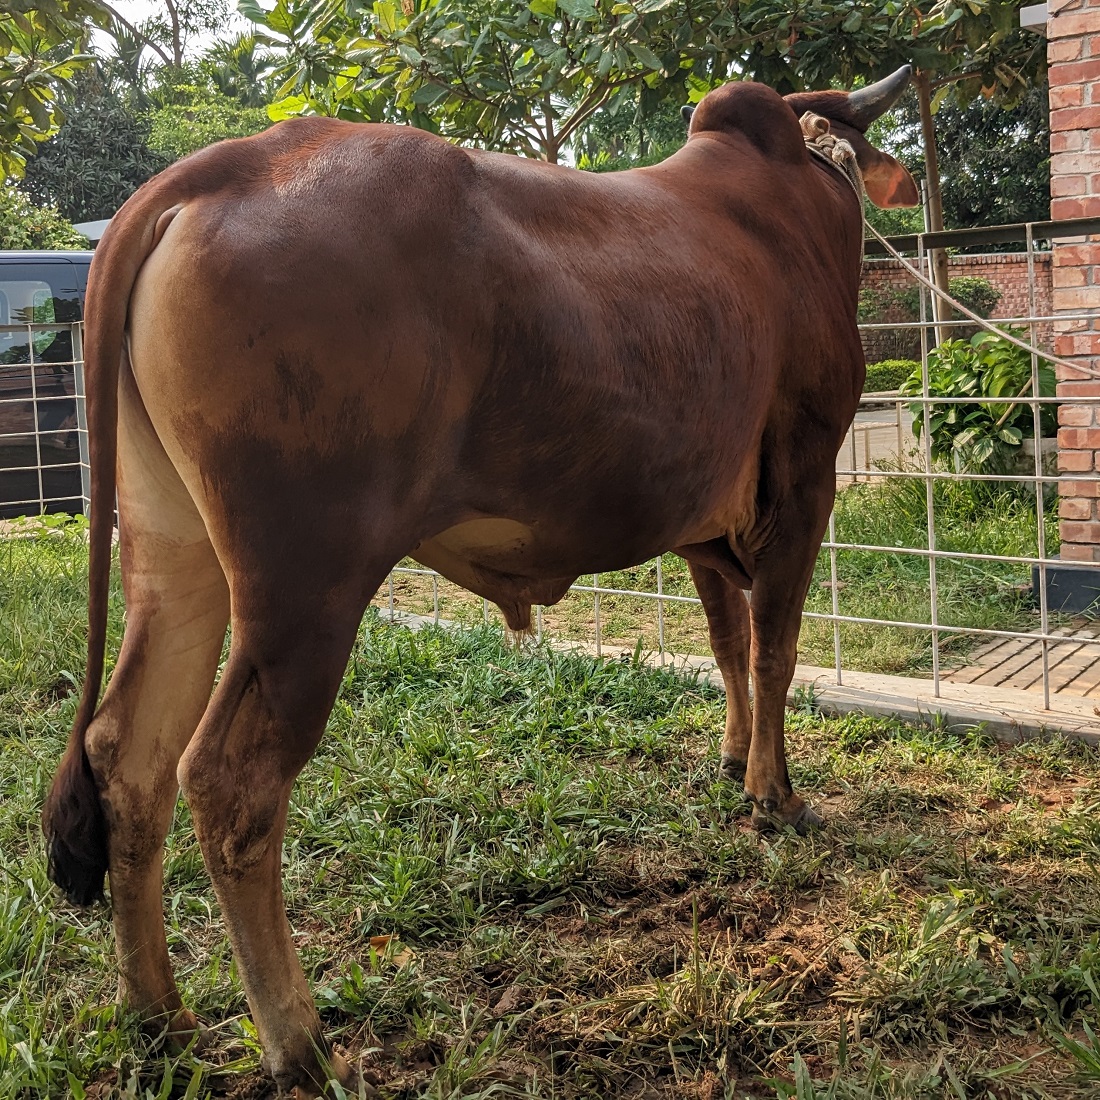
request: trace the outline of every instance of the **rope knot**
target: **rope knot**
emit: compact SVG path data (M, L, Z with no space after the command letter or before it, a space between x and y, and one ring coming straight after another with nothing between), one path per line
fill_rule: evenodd
M832 163L843 169L850 177L859 171L855 150L849 142L832 134L829 120L808 110L800 117L800 124L805 142L810 149L823 155Z

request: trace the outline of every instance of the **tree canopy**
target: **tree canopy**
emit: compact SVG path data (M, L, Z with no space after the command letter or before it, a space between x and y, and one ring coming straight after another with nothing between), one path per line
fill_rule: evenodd
M281 0L268 12L255 0L241 0L240 10L256 23L258 37L281 57L277 73L283 82L275 114L310 112L355 118L409 120L459 141L555 160L596 112L642 84L684 83L679 58L697 34L690 0L402 0L377 0L369 10L353 1L326 6L323 13L309 0Z
M149 144L150 124L142 113L132 110L121 96L108 86L102 73L93 68L78 78L71 101L65 105L67 117L57 134L41 146L37 154L29 159L21 186L36 202L55 204L65 217L75 222L109 218L144 181L170 163L168 158L156 152Z
M941 105L935 117L945 225L951 228L1045 220L1049 215L1049 111L1046 85L1031 88L1010 111L981 96L964 106L949 99ZM916 99L911 96L898 105L893 129L887 141L891 151L916 175L924 174L924 156Z
M0 11L0 173L4 178L20 176L27 156L33 154L37 143L46 140L60 125L64 116L58 100L79 70L93 59L85 47L90 22L103 23L108 15L98 0L6 0Z
M278 0L273 8L254 0L240 0L239 9L256 24L258 38L279 57L276 74L282 82L272 114L318 113L350 118L408 120L457 140L555 160L567 143L575 144L597 113L668 96L695 101L718 82L739 76L762 80L783 92L873 79L913 61L938 102L952 93L962 103L983 92L1010 103L1040 77L1046 62L1041 40L1018 29L1019 3L996 0L890 0L813 0L793 8L788 0L758 0L736 5L716 0L377 0L370 6L358 0Z

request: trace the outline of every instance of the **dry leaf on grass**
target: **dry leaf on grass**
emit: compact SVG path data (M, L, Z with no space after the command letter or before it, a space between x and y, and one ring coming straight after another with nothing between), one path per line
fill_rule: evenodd
M393 935L379 935L370 937L370 949L380 955L384 955L391 944L396 948L389 956L390 960L398 969L408 965L415 957L411 949L404 945Z

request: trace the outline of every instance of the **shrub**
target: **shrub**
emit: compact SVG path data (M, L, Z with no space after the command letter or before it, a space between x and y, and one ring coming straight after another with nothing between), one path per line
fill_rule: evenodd
M1000 402L930 405L930 428L932 457L950 462L955 469L976 472L1006 472L1024 440L1034 435L1034 421L1031 406L1027 404L1032 376L1031 354L994 333L980 332L969 340L947 340L928 355L929 397L976 397L1007 398ZM1039 397L1055 395L1055 374L1049 363L1039 363ZM1054 405L1043 405L1040 414L1040 434L1052 434L1056 429L1056 414ZM918 395L923 391L919 365L900 388L906 395ZM925 423L921 403L910 404L914 435L919 439Z
M151 129L149 145L169 160L176 160L218 141L257 134L274 125L265 108L244 106L230 97L217 95L195 86L179 85L173 89L178 98L186 101L168 104L155 109L150 116Z
M920 362L909 359L889 359L867 365L864 392L871 393L896 390L915 372L919 375Z
M87 249L88 241L53 206L37 206L22 192L12 187L0 184L0 249Z
M960 303L983 318L988 318L1003 296L1000 290L987 279L973 276L959 276L949 280L949 293Z

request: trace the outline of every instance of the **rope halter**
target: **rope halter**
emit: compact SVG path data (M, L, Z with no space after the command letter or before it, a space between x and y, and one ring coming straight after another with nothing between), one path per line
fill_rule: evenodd
M849 142L832 134L829 120L808 110L801 116L799 121L807 151L833 169L840 172L850 184L857 198L862 222L865 200L865 191L862 173L859 167L855 151ZM861 268L864 258L863 234L861 229Z

